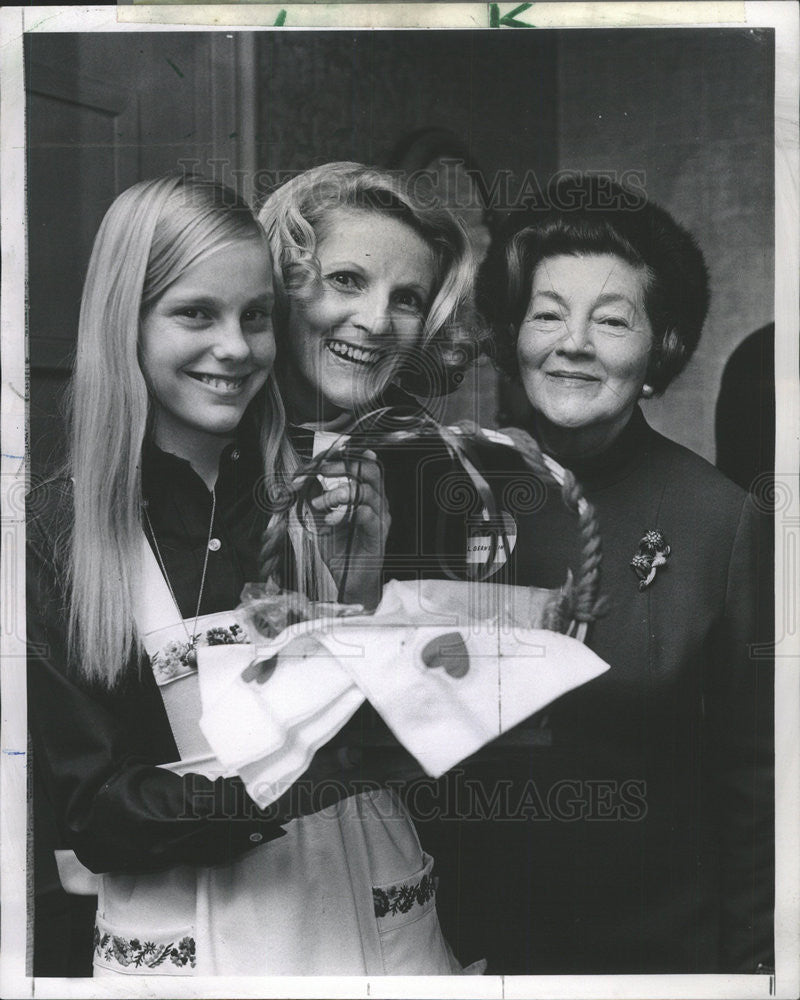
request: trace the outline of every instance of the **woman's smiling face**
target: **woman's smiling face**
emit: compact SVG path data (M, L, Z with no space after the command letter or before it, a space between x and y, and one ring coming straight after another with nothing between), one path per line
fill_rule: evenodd
M583 256L561 255L542 259L534 273L529 306L518 333L517 351L520 373L526 394L537 414L538 424L546 446L558 443L561 454L588 454L609 445L630 419L644 383L653 340L652 329L644 306L646 273L613 254L600 254Z
M379 211L340 208L329 211L317 233L316 253L321 277L291 299L287 331L281 342L284 396L295 420L303 422L331 419L343 412L363 411L381 394L397 368L403 354L419 344L433 291L435 262L431 247L411 226Z

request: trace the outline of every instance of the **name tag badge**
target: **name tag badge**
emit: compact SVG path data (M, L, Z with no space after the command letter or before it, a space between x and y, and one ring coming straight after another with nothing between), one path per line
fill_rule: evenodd
M483 516L470 521L467 526L466 555L466 566L492 574L500 570L506 563L516 544L517 530L516 524L512 516L503 510L492 519L485 510Z

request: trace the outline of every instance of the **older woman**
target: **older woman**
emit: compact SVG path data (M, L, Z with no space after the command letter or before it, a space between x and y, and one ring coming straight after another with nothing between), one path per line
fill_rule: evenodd
M557 701L549 712L549 746L518 735L518 747L473 762L486 799L510 781L508 823L461 824L461 913L451 913L451 941L456 949L489 951L489 972L582 973L752 972L772 964L772 672L761 652L771 632L771 547L748 496L695 454L650 429L638 401L664 391L687 362L698 341L708 305L707 270L695 241L664 211L632 192L576 177L554 187L550 208L516 221L509 237L494 248L481 275L480 302L498 330L498 357L507 374L521 382L531 406L529 429L547 452L575 473L599 515L604 549L602 588L609 600L608 613L590 628L588 644L612 666L604 676Z

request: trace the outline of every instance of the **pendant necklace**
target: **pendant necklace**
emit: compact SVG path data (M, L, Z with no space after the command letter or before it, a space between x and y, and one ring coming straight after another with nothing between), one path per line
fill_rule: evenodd
M215 488L211 488L212 503L211 514L200 585L193 625L191 634L185 620L181 617L181 623L186 633L188 649L185 658L186 664L194 669L197 665L197 656L196 649L199 636L196 633L206 577L215 516L216 504ZM176 607L180 615L180 607L166 569L150 519L147 501L143 505L144 514L160 567Z

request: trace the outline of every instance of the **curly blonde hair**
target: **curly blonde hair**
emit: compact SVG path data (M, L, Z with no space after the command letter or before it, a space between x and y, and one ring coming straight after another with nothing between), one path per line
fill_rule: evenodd
M432 395L442 395L459 383L454 374L475 359L481 329L471 306L476 266L465 230L448 209L438 204L427 205L416 198L399 174L351 162L334 162L311 168L285 183L269 196L257 214L268 235L273 258L276 307L274 318L279 345L286 332L291 299L302 295L320 276L316 250L321 229L329 213L340 208L386 214L408 225L429 245L434 258L433 298L425 319L422 340L416 362L427 375L426 388ZM413 381L404 383L413 393L416 389Z

